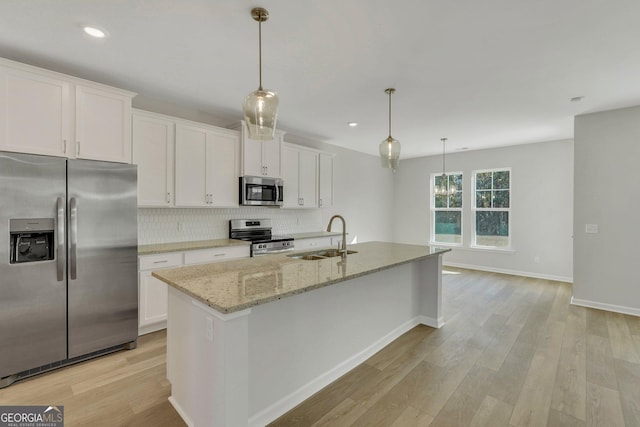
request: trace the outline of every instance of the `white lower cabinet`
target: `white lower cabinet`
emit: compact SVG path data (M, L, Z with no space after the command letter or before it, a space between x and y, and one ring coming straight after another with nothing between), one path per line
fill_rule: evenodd
M250 246L231 246L180 252L174 252L162 254L146 255L139 256L139 335L145 334L166 328L167 314L167 298L168 292L166 284L152 276L152 272L158 270L205 263L221 261L250 256Z
M166 328L167 310L167 285L161 281L152 276L152 271L162 269L178 267L182 265L182 253L170 253L166 254L139 256L139 333L140 335Z
M295 240L295 250L309 250L329 248L333 246L333 238L328 236L326 237L321 237L302 239Z

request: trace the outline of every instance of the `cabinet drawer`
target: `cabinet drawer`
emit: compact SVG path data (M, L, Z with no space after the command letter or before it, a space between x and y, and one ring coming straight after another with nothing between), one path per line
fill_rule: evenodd
M212 262L244 257L250 257L250 251L249 246L235 246L233 247L224 247L200 250L189 251L184 253L184 264L187 265Z
M140 271L174 267L178 267L182 265L182 253L168 253L164 254L150 255L139 256L139 269Z
M320 237L316 238L303 239L295 240L295 250L318 249L323 248L327 248L332 246L332 237Z

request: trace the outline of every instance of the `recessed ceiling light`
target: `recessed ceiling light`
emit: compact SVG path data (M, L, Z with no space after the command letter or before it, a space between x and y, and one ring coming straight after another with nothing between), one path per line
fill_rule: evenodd
M572 102L581 102L579 101L583 100L584 96L576 96L578 97L574 97L569 100Z
M357 127L358 125L358 123L356 122L352 122L354 121L350 122L347 123L349 127Z
M90 26L84 26L83 29L85 33L95 38L104 38L107 36L107 32L99 28Z

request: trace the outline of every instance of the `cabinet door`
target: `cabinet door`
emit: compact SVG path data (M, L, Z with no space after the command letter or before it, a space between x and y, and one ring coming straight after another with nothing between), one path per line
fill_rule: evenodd
M220 130L207 132L206 161L207 191L210 206L221 207L239 207L239 198L238 194L239 186L238 182L239 162L239 136L237 133Z
M299 173L299 195L301 207L308 208L316 208L318 199L318 153L304 150L300 150L299 155L299 165L298 169Z
M174 202L173 186L174 182L174 123L171 121L142 114L134 113L132 117L132 127L133 163L138 165L138 205L147 207L160 206L164 207L171 206Z
M117 93L91 87L76 85L76 158L100 160L127 163L131 163L131 97Z
M242 149L243 161L243 175L256 176L261 176L265 175L265 169L263 168L262 157L262 142L244 137L242 143L243 151ZM243 125L243 134L247 132Z
M262 141L263 163L265 169L265 174L266 176L279 178L282 177L281 172L281 145L282 137L277 134L272 141Z
M318 207L329 207L333 205L333 156L328 154L320 153L319 156L319 194Z
M284 181L283 190L283 208L296 208L300 207L299 182L299 161L298 150L288 146L282 147L282 167L283 171L282 176Z
M69 83L56 79L25 71L0 67L0 150L58 156L66 156L68 151L72 151L72 142L70 122L71 115L70 94L71 87Z
M191 126L180 124L176 124L175 177L175 198L176 206L187 207L191 206L200 207L207 207L206 176L206 152L207 130Z
M140 294L139 311L139 326L141 329L146 326L160 322L166 321L167 317L167 285L163 282L153 277L151 271L144 271L139 273Z

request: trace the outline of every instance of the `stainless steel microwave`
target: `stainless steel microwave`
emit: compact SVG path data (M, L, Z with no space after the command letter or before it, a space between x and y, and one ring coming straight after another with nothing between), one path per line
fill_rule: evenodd
M244 176L239 178L240 184L239 192L240 196L240 204L244 206L282 206L283 202L283 180L278 178L272 178L253 176Z

